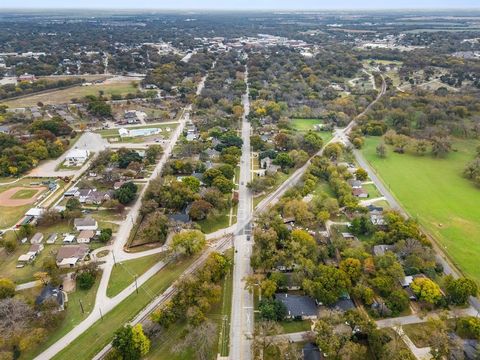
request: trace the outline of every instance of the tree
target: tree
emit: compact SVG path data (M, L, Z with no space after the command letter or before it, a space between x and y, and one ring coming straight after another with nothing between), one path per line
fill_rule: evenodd
M461 305L465 304L468 300L469 296L476 296L478 292L478 288L476 284L473 280L466 278L462 278L454 279L449 275L446 280L446 294L449 301L450 302L457 305Z
M303 282L303 287L308 294L326 305L330 305L336 302L340 296L347 292L351 286L351 282L347 274L343 271L330 266L322 265L318 265L314 270L312 279L305 279Z
M0 299L3 299L13 297L15 294L15 287L14 282L7 278L0 278Z
M410 285L413 291L419 300L427 302L431 304L436 304L442 297L442 293L439 286L431 280L427 278L416 278Z
M206 243L205 236L201 231L197 230L190 230L184 231L174 235L172 241L172 251L190 256L200 251L204 247Z
M293 166L294 164L293 160L291 158L288 153L283 153L283 152L278 154L274 161L275 164L281 166L282 169L284 170L289 168Z
M192 203L189 212L189 216L194 220L201 220L206 218L209 213L213 208L213 205L206 201L202 199L198 200L197 200Z
M76 210L81 209L81 205L82 206L80 202L77 198L74 197L69 199L68 200L65 207L68 211L72 211Z
M263 279L260 284L261 292L263 296L267 298L271 298L275 293L277 289L277 285L275 281L268 279Z
M138 188L137 185L132 182L125 182L119 189L115 191L115 197L121 204L125 205L129 203L134 200Z
M302 146L305 151L309 154L313 154L317 152L321 149L323 145L323 141L321 137L317 134L315 132L309 131L303 138Z
M387 149L385 145L386 144L380 143L376 148L376 153L379 157L384 158L385 158L387 153Z
M478 186L480 186L480 157L477 157L476 159L469 163L467 165L463 173L466 178L471 180Z
M446 137L433 137L432 140L432 154L436 157L444 157L451 151L451 147L452 147L450 139Z
M360 260L353 258L346 258L340 262L340 264L339 268L347 274L353 284L354 283L360 278L361 274L361 264Z
M387 307L391 310L393 315L397 315L401 313L403 311L408 308L409 304L409 298L407 294L404 290L395 290L388 296L387 303Z
M366 181L368 178L368 172L362 168L358 168L355 172L355 176L357 180L362 181Z
M467 338L480 339L480 318L472 316L469 316L461 318L457 321L457 330L460 336Z
M273 299L264 298L260 302L258 306L261 318L265 320L280 321L284 320L287 314L287 310L284 304L280 301Z
M125 326L119 329L115 332L114 337L112 343L112 347L117 350L123 360L136 360L147 354L150 348L150 341L145 335L141 324L138 324L133 327L130 325Z
M138 233L141 240L145 243L158 242L162 245L165 241L168 233L168 218L159 210L147 215L146 218L142 223Z
M194 192L198 192L200 188L201 182L200 184L200 180L192 176L187 176L183 178L182 179L181 181L185 184Z
M106 243L111 239L112 235L112 229L110 228L103 228L105 229L101 229L100 234L98 238L99 241L103 243Z
M174 346L173 351L176 353L180 354L184 352L186 348L195 349L195 360L207 360L213 358L212 349L217 340L217 325L212 321L209 320L202 323L198 326L188 326L185 339Z
M323 154L328 158L335 161L336 160L342 155L344 147L339 143L329 143L324 149L324 150Z
M95 282L95 275L89 272L83 272L79 274L78 274L76 279L78 284L79 288L83 290L87 290L91 288Z
M233 181L229 180L222 175L216 177L213 182L212 185L225 194L229 193L233 190L234 186Z
M210 168L203 173L203 182L208 186L212 186L213 182L217 177L222 176L223 176L222 172L217 168Z

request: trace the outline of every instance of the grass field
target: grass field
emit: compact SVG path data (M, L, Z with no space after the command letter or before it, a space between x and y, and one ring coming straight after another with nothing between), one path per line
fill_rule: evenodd
M18 191L10 198L15 199L29 199L33 197L38 191L39 190L33 189L23 189Z
M297 321L288 321L286 320L279 323L283 330L283 333L292 333L306 331L312 330L311 329L312 322L307 320Z
M215 216L210 216L203 220L197 221L200 226L203 233L208 234L218 230L229 226L229 216L230 208L229 208Z
M294 130L300 131L304 131L315 130L314 126L318 124L322 124L324 122L320 119L309 119L297 118L291 120L291 125Z
M137 89L130 80L125 82L115 82L107 84L103 84L88 86L76 86L71 88L60 90L55 90L14 100L2 102L2 104L8 105L10 108L14 108L35 106L39 101L47 105L66 103L70 103L71 99L84 97L88 95L98 95L99 91L103 91L105 96L118 95L125 95L129 93L135 93Z
M399 155L389 150L386 158L382 159L377 156L375 149L380 140L379 138L370 138L366 141L363 153L389 188L412 217L418 220L425 230L435 238L453 261L465 274L480 283L480 270L476 254L480 254L480 190L461 176L466 163L473 159L478 141L468 140L454 142L454 147L458 151L450 153L445 159L436 159L428 155L422 157L408 154Z
M118 294L135 280L135 275L140 276L141 275L156 263L164 258L166 254L160 253L133 260L118 263L113 269L109 281L107 289L107 296L112 297Z
M97 290L100 283L100 278L101 274L100 273L95 284L90 290L77 290L68 294L68 301L65 312L65 318L59 327L48 336L47 340L38 347L30 351L23 354L20 359L30 359L43 351L62 337L87 317L93 309ZM80 304L80 301L83 307L83 313Z
M85 332L54 357L54 359L68 359L85 360L90 359L107 344L112 338L114 332L120 327L130 320L146 306L152 299L151 295L156 295L161 293L167 289L195 259L188 259L168 265L139 288L139 294L133 293L111 311L103 316L103 320L99 320Z
M119 135L118 128L114 129L110 129L100 130L97 131L102 137L108 139L109 141L122 142L127 142L140 143L145 141L145 139L162 138L166 139L170 137L170 136L176 128L178 124L174 123L173 124L161 125L157 125L131 126L126 126L125 129L134 129L157 128L162 129L162 132L158 134L146 136L130 137L120 137ZM170 128L170 131L166 131L166 128Z

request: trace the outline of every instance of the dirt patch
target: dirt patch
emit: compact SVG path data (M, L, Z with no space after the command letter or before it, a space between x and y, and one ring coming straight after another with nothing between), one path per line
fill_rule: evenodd
M46 190L46 187L15 187L0 193L0 205L6 207L13 207L26 205L34 203L38 198L42 192ZM36 192L29 198L14 198L15 194L22 191L25 195L25 190L35 190Z

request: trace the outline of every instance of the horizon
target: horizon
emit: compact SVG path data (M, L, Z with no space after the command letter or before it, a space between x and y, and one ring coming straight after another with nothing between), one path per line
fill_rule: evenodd
M407 0L389 5L379 0L372 0L360 3L354 0L338 0L333 7L330 2L309 0L298 0L294 2L287 0L247 0L238 5L216 0L204 0L200 2L193 0L177 0L174 4L158 1L138 0L133 3L126 0L85 0L80 2L53 0L45 0L40 2L36 0L26 0L20 3L16 0L4 0L0 6L0 10L101 10L176 11L336 11L395 10L472 10L480 9L480 5L477 0L460 0L456 1L450 0Z

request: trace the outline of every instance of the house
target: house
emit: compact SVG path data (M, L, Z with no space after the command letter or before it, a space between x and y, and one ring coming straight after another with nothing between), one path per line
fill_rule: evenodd
M78 191L79 190L78 187L73 187L71 188L65 192L64 193L64 197L71 197L75 196L75 195Z
M273 164L273 160L269 157L266 157L260 160L260 166L262 169L266 169L271 165Z
M68 299L66 293L59 288L55 287L51 285L46 285L42 290L42 291L35 301L35 306L40 306L46 302L55 301L58 305L58 310L64 310L65 303Z
M272 164L270 164L270 165L266 167L266 174L271 175L273 175L277 173L281 168L281 166Z
M381 214L376 214L374 213L370 215L370 219L373 225L378 226L385 226L386 224L386 222L383 215Z
M77 231L88 230L97 230L98 226L98 224L96 220L90 217L85 217L87 218L75 218L74 221L74 227L75 227Z
M117 190L126 182L122 181L118 181L114 183L113 188L115 190Z
M276 300L282 302L285 306L287 310L287 318L302 319L302 320L311 319L316 319L318 316L318 311L316 302L310 297L306 296L298 295L294 295L286 293L276 293L275 296Z
M302 349L303 360L320 360L323 358L321 353L320 350L316 344L310 342L306 344L305 344Z
M92 192L93 192L97 189L78 189L75 193L75 195L73 196L77 197L80 202L81 203L85 203Z
M35 207L37 208L32 208L28 210L25 214L25 216L29 216L33 217L37 219L43 214L45 210L42 208L41 208Z
M91 230L84 230L80 232L80 233L77 237L77 243L89 243L91 240L95 235L95 231Z
M43 240L44 237L43 234L38 232L39 233L34 234L32 238L30 240L31 244L40 244Z
M32 74L25 73L25 74L18 76L18 81L21 82L34 82L36 79L35 75L30 75Z
M85 203L88 204L100 205L105 201L109 200L113 198L113 193L109 191L92 191L87 195L85 199Z
M44 245L42 244L32 244L29 249L27 253L28 254L34 254L36 256L44 249Z
M48 238L46 241L47 244L54 244L57 238L57 233L52 233Z
M335 310L342 312L345 312L352 309L355 309L355 305L348 295L341 298L336 302L332 305L330 307Z
M344 239L351 239L351 240L355 239L355 236L352 234L348 232L342 232L341 234Z
M90 155L90 151L88 150L76 149L71 149L67 154L65 160L67 166L78 166L84 164L88 159Z
M75 240L75 236L70 234L69 234L65 235L65 236L63 240L64 243L73 243Z
M207 158L213 159L217 158L220 154L220 152L212 148L207 148L209 149L205 150L205 154L209 157Z
M76 266L79 262L83 261L85 257L89 251L89 247L83 243L78 245L66 245L61 247L58 251L56 257L56 263L58 267L63 268L70 268Z
M373 254L376 256L381 256L385 255L385 253L389 251L394 252L392 251L396 248L395 247L394 245L387 245L381 244L383 245L375 245L373 248Z
M362 182L357 180L351 179L350 179L347 181L348 183L352 188L353 189L361 189L362 187Z
M360 198L368 198L369 196L368 192L367 192L362 188L353 188L352 191L352 195L357 197Z
M36 256L33 254L28 253L26 254L21 254L17 260L18 263L16 267L19 268L21 268L25 266L25 264L29 263L33 261L34 261Z

